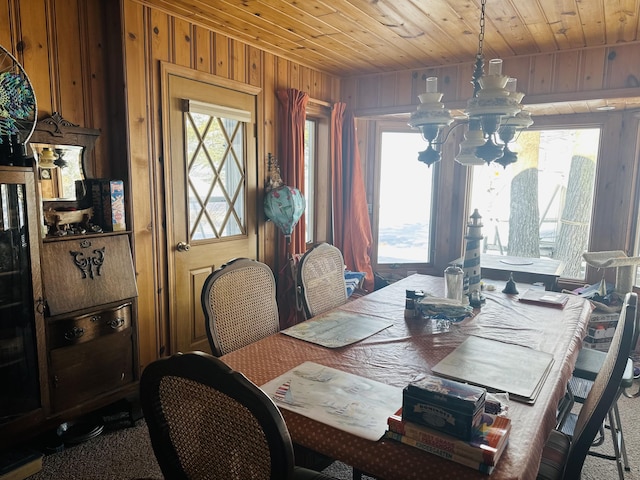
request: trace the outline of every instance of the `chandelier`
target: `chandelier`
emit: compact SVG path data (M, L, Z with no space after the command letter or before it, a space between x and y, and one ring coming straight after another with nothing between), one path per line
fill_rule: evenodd
M439 141L443 129L453 123L455 119L441 101L442 93L438 92L437 77L427 77L426 82L426 92L418 95L420 102L416 110L411 114L409 125L420 130L424 139L428 144L427 149L418 153L418 160L430 166L440 160L441 156L438 150L446 141L450 132L459 125L469 124L456 159L460 164L468 166L488 164L494 161L504 167L517 161L517 154L509 148L509 143L513 141L517 132L529 127L533 122L530 113L524 110L520 103L525 94L516 91L517 79L502 74L502 59L490 59L487 76L484 72L483 46L485 25L485 10L486 0L482 0L478 48L472 80L474 88L473 97L468 100L463 120L450 129L444 139Z

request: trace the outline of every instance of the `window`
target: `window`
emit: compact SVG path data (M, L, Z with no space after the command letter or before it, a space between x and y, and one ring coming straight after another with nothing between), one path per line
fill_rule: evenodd
M330 126L331 110L329 105L310 99L306 112L304 143L304 177L305 181L304 188L306 207L304 216L306 235L306 244L310 244L326 241L331 243L331 199L332 195L330 173Z
M430 262L431 216L433 189L433 170L417 160L417 152L425 149L425 143L420 134L406 126L406 130L381 131L379 136L379 182L376 202L378 206L376 232L377 264L410 264Z
M314 205L315 193L315 175L317 160L317 152L316 143L318 126L318 122L314 119L307 118L305 122L304 143L304 188L306 205L304 219L305 217L306 243L311 243L314 241L315 221L315 209Z
M215 107L202 108L195 102L191 102L190 111L185 113L184 122L186 153L188 160L187 167L190 241L217 239L245 234L246 229L245 188L245 167L244 163L245 135L246 126L250 116L249 112L234 111L222 107L219 113L215 111ZM198 113L198 108L205 109Z
M473 167L470 210L477 208L482 216L484 243L482 253L532 258L547 257L560 260L565 264L561 277L584 280L585 276L585 264L581 254L588 250L590 233L601 128L560 128L545 130L528 130L521 133L517 140L519 147L517 162L505 168L499 165Z

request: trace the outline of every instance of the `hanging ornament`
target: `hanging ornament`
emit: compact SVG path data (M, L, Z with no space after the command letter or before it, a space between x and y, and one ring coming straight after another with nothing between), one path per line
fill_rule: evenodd
M264 210L266 215L282 232L285 236L288 245L290 242L292 232L305 210L305 200L303 195L297 188L285 185L281 179L279 167L277 163L277 159L268 153L268 161L269 179L265 189L264 206Z
M36 98L30 81L23 68L13 55L0 45L0 145L11 136L19 134L21 143L27 143L35 127L37 112Z

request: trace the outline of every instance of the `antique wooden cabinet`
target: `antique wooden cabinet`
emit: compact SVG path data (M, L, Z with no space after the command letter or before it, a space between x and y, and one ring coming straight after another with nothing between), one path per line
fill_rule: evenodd
M104 403L99 401L132 389L137 376L137 357L134 312L137 293L128 233L106 233L101 234L74 235L66 237L44 239L41 258L46 305L46 333L48 358L49 390L52 414L79 407L85 402Z
M42 166L30 167L0 167L0 450L43 431L76 419L124 398L136 399L138 389L139 369L136 314L137 310L137 289L130 244L130 232L107 232L62 226L44 235L43 220L53 216L66 218L66 213L76 210L86 211L81 197L72 202L65 198L45 200L44 207L38 191L38 177L45 178ZM90 143L79 141L79 134L54 136L55 132L86 130L68 126L60 119L57 126L33 136L38 141L62 151L69 142L81 144L80 169ZM83 179L69 179L78 185Z
M48 396L44 309L39 259L40 251L39 217L34 174L30 167L0 167L0 445L13 442L17 434L42 422L48 415L49 400Z

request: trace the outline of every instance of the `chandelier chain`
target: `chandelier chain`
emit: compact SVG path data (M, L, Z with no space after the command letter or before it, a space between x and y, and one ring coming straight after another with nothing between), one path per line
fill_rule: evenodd
M483 46L485 31L485 12L486 0L481 0L481 8L480 25L480 29L478 39L478 56L483 56Z

